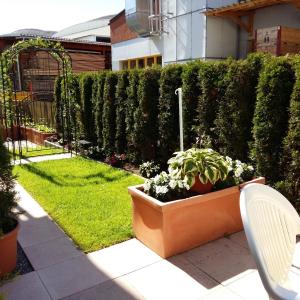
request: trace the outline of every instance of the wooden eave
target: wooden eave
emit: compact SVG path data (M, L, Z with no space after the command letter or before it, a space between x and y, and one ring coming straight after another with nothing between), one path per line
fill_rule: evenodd
M203 13L207 16L225 17L234 15L235 16L239 16L248 15L258 9L275 5L284 4L289 4L293 5L299 9L300 9L300 0L246 0L239 3L235 3L231 5L223 7L213 9L209 9Z

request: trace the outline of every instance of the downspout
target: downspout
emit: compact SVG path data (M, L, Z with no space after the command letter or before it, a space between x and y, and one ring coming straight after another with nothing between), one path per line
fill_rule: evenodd
M237 25L237 33L236 48L236 59L239 59L240 57L240 41L241 29L239 25ZM240 1L242 0L238 0L238 3L242 2Z

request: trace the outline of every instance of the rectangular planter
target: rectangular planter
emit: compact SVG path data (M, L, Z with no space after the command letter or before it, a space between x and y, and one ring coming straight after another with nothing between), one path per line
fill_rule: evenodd
M44 145L44 141L48 139L50 137L54 135L56 135L56 133L47 133L41 132L33 128L20 126L20 128L13 126L13 132L11 128L5 129L1 130L4 132L2 132L4 139L8 138L6 137L13 138L16 140L22 139L26 139L29 141L38 145Z
M129 187L129 192L132 197L133 213L133 229L136 236L139 240L163 258L169 257L186 251L229 234L237 232L243 229L239 205L240 188L245 185L251 183L265 183L265 179L261 177L237 186L232 187L222 190L166 203L161 202L149 196L143 192L143 185Z

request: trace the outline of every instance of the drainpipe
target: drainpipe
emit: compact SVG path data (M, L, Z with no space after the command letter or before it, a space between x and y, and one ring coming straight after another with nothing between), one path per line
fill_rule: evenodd
M240 39L241 29L239 25L237 25L237 32L236 47L236 58L239 59L240 57ZM238 0L238 3L242 2L240 1L242 0Z

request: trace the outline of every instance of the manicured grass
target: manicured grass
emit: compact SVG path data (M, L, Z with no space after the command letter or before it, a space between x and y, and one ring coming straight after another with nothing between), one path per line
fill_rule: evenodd
M27 158L39 156L50 155L63 153L63 149L55 148L36 148L38 149L28 148L28 151L26 148L22 149L22 153L21 158ZM15 149L16 158L19 158L19 149ZM13 155L12 153L12 149L9 149L11 153L11 157Z
M130 198L127 191L128 186L139 184L143 182L141 178L124 171L116 169L104 164L78 157L75 158L41 162L14 167L14 174L18 176L18 181L41 205L73 240L83 251L88 252L94 251L128 239L133 236L131 225L131 207Z

